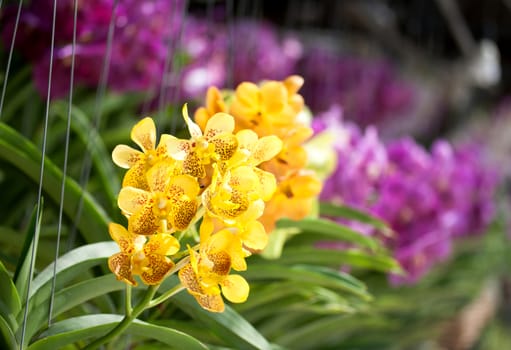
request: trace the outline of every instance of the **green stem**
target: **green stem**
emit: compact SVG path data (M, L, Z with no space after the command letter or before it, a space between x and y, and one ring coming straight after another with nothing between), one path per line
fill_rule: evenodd
M126 284L125 304L125 314L129 317L132 313L131 296L132 298L132 289L130 284Z
M111 340L122 333L148 306L150 303L159 286L160 285L148 287L144 296L140 302L133 309L130 315L125 315L121 322L116 325L113 329L106 334L87 345L83 350L91 350L95 349Z
M179 284L170 289L166 292L161 295L157 298L153 299L149 304L148 307L153 307L158 305L165 301L185 288L180 282Z

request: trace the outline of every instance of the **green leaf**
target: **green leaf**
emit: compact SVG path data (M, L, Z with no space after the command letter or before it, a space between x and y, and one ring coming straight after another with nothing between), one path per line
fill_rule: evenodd
M352 220L368 224L380 230L384 233L388 233L390 234L392 230L390 228L385 222L369 214L351 207L343 205L337 205L333 203L321 202L320 205L320 214L326 216L341 218Z
M89 300L109 293L115 291L125 289L125 284L117 280L113 274L107 275L87 280L73 285L58 291L54 296L53 315L51 315L52 319L64 312ZM49 295L36 295L30 300L29 311L30 317L28 320L26 330L26 336L28 340L40 329L46 326L49 317L48 313L50 302Z
M78 208L78 204L83 200L82 214L80 220L76 224L85 240L90 243L105 240L108 236L107 225L111 220L89 193L79 187L79 185L72 179L66 176L65 188L64 211L73 221L75 218L75 214ZM41 158L41 152L36 146L13 129L0 121L0 158L8 162L23 172L33 180L39 182L39 177ZM56 203L60 203L60 191L63 175L60 169L47 158L45 158L44 168L46 173L43 179L43 189Z
M392 258L386 255L380 254L374 254L359 250L353 249L340 250L336 249L321 249L312 247L290 246L285 249L280 259L278 260L280 264L292 265L295 264L308 264L328 266L338 267L346 265L386 272L400 273L401 269L398 263Z
M325 287L347 292L354 294L365 300L372 300L364 284L353 277L343 272L325 267L321 267L305 265L285 266L281 264L252 264L250 268L242 273L249 281L258 280L287 280Z
M37 205L32 212L30 221L26 231L25 238L23 245L13 278L19 295L21 299L25 300L28 286L31 278L30 273L30 268L34 266L34 261L32 261L31 253L35 238L40 236L35 231L40 231L42 215L42 210L39 211L39 215L37 215Z
M2 336L2 338L0 338L0 348L5 349L13 350L17 350L19 347L13 332L7 321L2 317L0 317L0 333Z
M109 314L98 314L77 317L58 322L48 328L40 337L41 338L28 347L29 350L52 350L62 348L63 346L92 338L107 332L120 322L123 318L122 316ZM125 334L129 334L159 341L177 349L192 349L203 350L208 348L196 339L182 332L169 328L159 326L136 320L126 329Z
M96 129L92 127L87 117L83 111L76 106L72 106L71 114L71 128L79 137L83 144L87 146L97 171L101 179L101 184L110 202L116 207L116 200L120 185L120 181L116 176L112 176L115 172L110 154L107 150L101 138ZM63 119L67 118L68 103L60 101L52 104L52 112Z
M0 262L0 314L3 320L7 322L10 328L15 328L17 323L16 322L15 316L21 309L21 302L18 293L14 284L9 274L5 268L2 262Z
M215 334L227 344L237 349L271 349L270 343L249 323L240 315L227 305L223 313L215 313L209 312L201 308L193 297L187 293L179 293L169 299L198 322L206 327Z
M355 244L373 250L377 250L380 246L378 242L372 238L355 231L352 229L329 220L316 218L305 218L298 221L287 219L282 219L277 222L277 228L296 228L304 232L313 234L312 238L316 241L323 239L329 239L340 240L349 243Z
M95 265L105 262L105 259L119 251L117 244L112 241L107 242L102 242L86 245L75 249L62 256L58 259L56 271L56 285L57 289L61 289L65 284L74 278L77 278L84 271ZM54 275L54 263L47 267L33 280L32 285L31 292L29 296L31 299L36 294L47 293L49 296L51 285L51 281Z

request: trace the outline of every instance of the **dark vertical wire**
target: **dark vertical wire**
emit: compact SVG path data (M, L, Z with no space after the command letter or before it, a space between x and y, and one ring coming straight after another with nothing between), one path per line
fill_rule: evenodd
M112 46L113 41L118 0L114 0L112 10L112 16L110 20L107 38L107 45L102 67L101 73L95 100L94 109L94 115L92 123L92 127L99 127L102 115L102 105L108 80L110 67ZM90 176L92 159L88 151L86 151L83 162L82 161L81 173L79 183L81 188L85 188L88 182ZM81 216L83 208L83 203L84 199L82 194L79 201L76 214L74 219L73 224L68 241L68 249L70 249L75 239L77 228L77 223L81 220ZM86 150L88 149L88 142L90 142L90 137L87 137L87 141Z
M13 34L10 47L9 52L6 69L4 77L4 81L1 94L0 101L0 120L1 120L4 102L6 90L10 69L14 48L16 37L17 32L22 8L23 0L20 0L19 3L15 23L13 31ZM1 2L0 7L1 9Z
M182 16L181 16L183 23L180 29L176 42L176 48L180 47L183 37L184 33L184 29L187 24L187 15L188 1L185 1L183 8ZM183 64L181 60L181 55L174 56L172 67L172 74L179 79L182 70ZM172 90L172 95L170 99L171 105L176 105L180 96L182 80L179 80L174 90ZM179 119L174 116L171 119L171 126L170 128L171 134L175 134L177 127L177 120ZM179 107L177 111L180 111Z
M67 168L69 148L70 138L71 117L73 98L74 76L76 40L77 22L78 0L74 0L73 35L72 43L69 92L69 99L67 113L67 119L65 143L64 156L63 173L60 196L58 222L57 235L57 239L55 253L55 258L53 268L53 273L48 318L48 328L52 322L52 318L54 302L54 297L56 286L56 280L57 264L59 256L60 245L62 226L65 191L65 185L67 173Z
M47 91L45 115L44 124L42 144L40 169L39 184L37 199L36 214L37 221L39 220L42 210L41 206L42 202L42 192L44 173L45 154L46 150L47 136L49 115L52 75L54 54L56 17L57 0L53 0L53 7L52 30L51 38L50 56ZM31 285L34 271L34 267L37 253L39 234L39 223L35 226L35 231L31 248L31 252L29 272L29 278L27 282L27 291L25 299L25 306L21 334L20 345L20 349L24 349L24 341L28 316L28 308Z

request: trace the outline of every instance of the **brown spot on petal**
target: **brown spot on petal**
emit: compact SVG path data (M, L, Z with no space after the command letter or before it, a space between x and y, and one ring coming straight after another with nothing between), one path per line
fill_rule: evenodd
M229 272L231 267L231 260L230 256L227 252L223 251L219 251L214 253L208 254L208 258L213 264L212 272L219 275L224 276L228 275Z
M186 229L196 214L198 205L196 200L181 200L176 206L173 210L172 216L173 226L178 230L182 230Z
M172 261L164 256L156 254L151 254L146 256L148 264L144 269L140 276L145 284L150 285L155 285L161 283L161 282L167 273L174 265Z
M223 312L225 308L225 306L222 298L221 295L195 294L191 293L195 298L202 308L212 312Z
M125 282L132 285L136 286L137 284L132 275L131 266L131 260L129 254L122 253L118 253L108 258L108 265L110 270L115 274L117 279Z
M149 191L149 187L145 177L146 171L146 165L145 161L139 161L126 172L122 183L122 187L126 187L130 186L144 190Z
M203 165L201 162L200 158L194 153L189 153L183 162L183 168L185 173L197 178L202 178L206 176L206 173Z
M156 232L159 226L158 219L154 212L153 207L153 201L148 201L140 210L129 217L128 222L128 230L134 234L145 235L150 235Z
M220 158L220 160L224 161L229 159L233 156L237 149L238 145L237 138L233 135L223 135L223 137L216 137L209 141L215 146L215 152Z
M203 291L201 287L198 279L195 273L191 264L187 264L180 269L178 275L180 280L184 287L188 289L190 292L199 293L199 294L203 293Z

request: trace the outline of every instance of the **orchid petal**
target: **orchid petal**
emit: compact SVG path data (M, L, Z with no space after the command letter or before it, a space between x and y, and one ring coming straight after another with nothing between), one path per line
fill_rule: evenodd
M228 300L234 303L241 303L246 301L248 297L249 293L249 286L246 280L242 276L238 275L229 275L220 283L221 287L222 293Z
M112 156L113 162L117 165L122 168L128 169L138 162L142 157L143 153L137 150L136 150L129 146L120 144L116 146L112 152Z
M131 135L131 139L145 152L155 149L156 141L156 128L154 122L151 117L146 117L140 121L132 128Z

